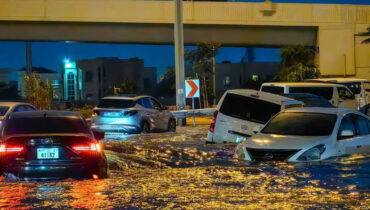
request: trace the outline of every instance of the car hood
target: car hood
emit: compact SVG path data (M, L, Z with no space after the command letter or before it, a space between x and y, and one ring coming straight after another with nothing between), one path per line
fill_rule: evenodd
M316 136L312 137L306 136L291 136L285 135L265 134L259 133L254 136L247 139L241 143L244 146L248 148L265 149L301 149L314 146L321 143L325 143L329 138L329 136Z

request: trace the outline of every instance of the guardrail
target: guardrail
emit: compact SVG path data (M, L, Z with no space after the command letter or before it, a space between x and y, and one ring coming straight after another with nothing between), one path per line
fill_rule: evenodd
M186 110L172 111L173 115L177 118L185 117L200 116L213 116L213 115L216 110L216 108L208 108L204 109L200 109Z

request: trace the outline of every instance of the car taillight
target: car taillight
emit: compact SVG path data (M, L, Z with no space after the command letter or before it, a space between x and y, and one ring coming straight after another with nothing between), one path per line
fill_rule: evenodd
M12 146L4 144L0 144L0 153L7 153L16 152L20 152L24 150L24 147L20 146Z
M218 113L217 109L214 113L214 115L212 121L210 125L210 130L209 128L210 132L212 132L213 134L215 126Z
M88 151L97 152L101 152L101 147L99 143L89 143L91 144L83 145L78 145L71 147L76 151Z

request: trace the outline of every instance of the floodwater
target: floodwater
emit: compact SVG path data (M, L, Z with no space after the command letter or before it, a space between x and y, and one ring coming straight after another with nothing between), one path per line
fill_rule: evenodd
M100 180L75 180L71 179L48 182L8 182L3 179L0 183L0 208L158 208L236 209L241 208L279 209L284 208L343 208L370 209L370 155L358 155L317 163L294 164L288 163L250 163L236 160L232 158L234 145L225 145L205 144L206 133L208 126L182 127L174 134L168 133L126 136L112 134L107 136L105 151L109 161L109 178Z

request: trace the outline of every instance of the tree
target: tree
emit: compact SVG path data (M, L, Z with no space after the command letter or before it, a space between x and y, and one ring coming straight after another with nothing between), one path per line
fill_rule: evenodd
M201 90L202 92L201 96L203 103L203 107L208 107L209 102L215 97L212 90L213 79L212 81L213 71L213 57L216 56L221 46L220 44L214 43L198 43L195 50L185 50L185 60L191 64L192 68L196 73L200 79Z
M363 32L356 34L359 36L370 36L370 27L368 27L367 30L367 32ZM368 38L364 40L363 39L362 43L367 44L369 44L370 42L370 38Z
M303 81L306 79L312 79L320 77L320 72L315 64L315 60L316 48L298 45L296 46L290 46L282 48L281 55L282 60L281 64L281 68L276 80L286 82L298 82Z
M118 91L118 94L136 94L138 91L138 85L136 81L134 80L122 80L116 87Z
M156 93L157 96L172 97L174 97L176 92L175 76L175 69L173 68L167 68L166 72L163 77L163 78L158 85Z
M42 110L46 110L51 108L51 105L53 97L53 90L51 84L48 80L45 82L41 82L40 77L40 75L33 73L31 74L26 74L23 79L25 90L26 99L27 101L38 109Z

